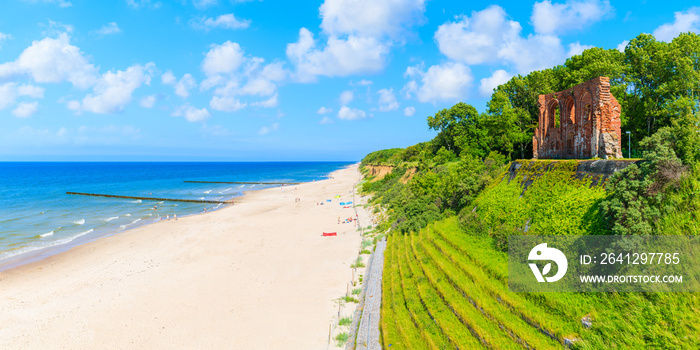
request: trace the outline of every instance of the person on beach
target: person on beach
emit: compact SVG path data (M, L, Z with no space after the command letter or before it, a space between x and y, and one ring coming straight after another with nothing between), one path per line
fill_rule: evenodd
M177 220L177 216L178 215L174 214L174 219Z
M340 217L338 217L338 224L340 224Z

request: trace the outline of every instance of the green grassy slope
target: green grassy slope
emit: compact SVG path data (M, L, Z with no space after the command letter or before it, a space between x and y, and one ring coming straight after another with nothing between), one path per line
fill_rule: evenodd
M576 339L572 349L700 349L700 299L697 293L512 293L507 288L507 254L495 248L500 237L493 232L506 226L512 233L524 228L529 221L529 234L589 234L602 233L602 224L596 212L599 201L606 197L602 186L591 186L593 178L576 176L576 161L545 162L541 161L524 161L516 176L506 173L481 193L474 202L477 207L474 214L468 207L468 216L475 218L471 224L461 225L455 216L431 224L417 233L404 235L395 232L389 237L385 260L381 329L384 348L399 349L528 349L565 349L565 339ZM591 328L584 327L580 319L587 315L594 321ZM527 183L527 190L523 192L523 183Z
M466 235L453 217L430 225L417 234L407 235L394 234L389 238L386 257L381 328L384 348L401 349L477 349L481 348L502 349L562 349L566 338L577 339L572 349L696 349L700 347L699 326L700 298L694 293L514 293L507 290L507 254L493 249L492 237ZM589 314L593 320L592 328L585 328L580 319Z

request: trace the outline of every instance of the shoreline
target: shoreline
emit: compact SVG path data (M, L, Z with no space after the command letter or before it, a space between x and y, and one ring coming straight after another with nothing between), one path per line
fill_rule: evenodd
M95 240L41 260L0 272L0 291L8 298L0 304L0 310L6 317L0 323L0 345L9 348L40 348L45 347L91 348L107 344L121 348L203 348L327 348L328 326L337 310L336 299L343 295L351 273L350 264L356 257L362 238L352 224L338 224L336 218L347 213L337 202L346 199L360 177L355 164L331 173L329 179L292 186L249 191L232 205L201 215L194 215L137 227ZM342 194L341 198L322 206L315 203ZM338 237L321 237L323 231L338 231Z
M156 219L145 219L142 223L130 226L124 229L119 229L115 227L110 229L96 230L92 229L88 234L76 237L68 242L55 245L50 245L26 252L0 260L0 273L29 264L41 261L55 255L64 253L74 248L105 238L143 227L156 224L160 222L169 220L162 217ZM241 192L241 195L231 197L230 199L226 200L227 204L219 205L215 206L211 209L187 214L183 214L180 218L206 214L227 208L235 204L244 202L247 194L279 187L263 187L265 188L255 189L251 188ZM327 174L320 181L327 179L336 171L348 168L352 164ZM315 181L301 182L299 184L311 183Z

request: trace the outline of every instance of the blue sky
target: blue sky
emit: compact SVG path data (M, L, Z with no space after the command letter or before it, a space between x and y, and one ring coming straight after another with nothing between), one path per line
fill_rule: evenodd
M566 58L592 46L624 49L625 42L642 32L654 34L659 40L669 41L681 32L700 30L700 8L674 1L614 2L594 0L485 3L481 1L367 0L284 1L272 0L118 0L108 1L68 0L4 0L0 21L0 160L359 160L371 150L407 146L431 139L435 134L427 129L426 117L461 100L483 111L491 89L514 75L562 64Z

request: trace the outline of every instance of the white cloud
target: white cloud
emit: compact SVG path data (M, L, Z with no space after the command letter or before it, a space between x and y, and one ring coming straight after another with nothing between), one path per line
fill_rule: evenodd
M272 125L268 126L263 126L258 132L259 135L265 135L273 131L275 131L279 129L279 123L273 123Z
M229 130L222 125L216 124L218 125L212 125L210 126L204 123L200 129L200 131L204 134L212 136L225 137L232 136L235 134Z
M24 96L38 99L43 98L44 90L43 88L27 84L18 86L16 83L11 82L0 85L0 110L7 108L15 104L17 98Z
M202 63L202 70L209 76L221 73L231 73L240 67L244 60L244 56L243 51L238 43L227 41L220 45L213 45L210 51L205 55L205 59Z
M150 95L148 96L144 96L140 101L140 106L144 108L152 108L154 107L157 100L155 95Z
M150 0L126 0L128 6L135 9L139 9L145 7L150 7L156 9L160 7L162 3L155 1L157 2L154 2Z
M69 102L68 108L78 113L85 111L101 114L120 112L131 100L133 91L144 84L149 85L151 78L151 71L154 67L154 63L150 63L143 66L138 64L130 67L123 71L120 70L115 72L109 71L102 75L93 89L93 93L89 94L83 99L81 104L74 101Z
M175 83L177 79L174 74L170 71L166 71L161 77L161 82L164 84L170 85L175 84Z
M555 34L582 29L612 14L614 10L608 0L568 0L561 4L554 4L549 0L544 1L533 4L533 11L530 19L534 27L536 33L543 34Z
M44 88L32 85L26 84L25 85L21 85L17 87L17 95L20 96L26 96L34 98L43 98L44 94Z
M188 73L183 76L175 85L175 94L183 98L187 98L190 94L189 91L197 86L196 82L192 75Z
M617 50L621 52L624 52L626 48L629 43L629 40L625 40L616 46Z
M492 62L498 58L498 50L507 42L517 39L521 30L519 22L508 20L505 10L497 5L492 5L481 11L473 11L471 17L461 16L457 17L458 21L454 22L448 22L439 26L434 36L442 53L453 60L462 61L468 64L476 64Z
M334 123L333 119L327 116L324 116L319 122L319 124L323 125L330 124Z
M691 32L700 33L700 8L696 7L693 7L684 12L674 12L674 22L664 24L655 29L653 32L654 37L658 40L668 42L672 41L675 37L684 32Z
M278 105L277 94L277 84L284 80L289 75L282 62L275 62L265 64L264 58L254 57L246 57L238 43L227 42L221 45L214 45L206 55L202 65L203 70L208 77L199 85L202 90L214 89L214 96L210 102L210 106L215 110L229 112L238 110L250 105L270 108ZM242 101L242 96L255 97L265 97L261 100Z
M252 105L261 107L266 108L273 108L278 106L278 96L276 93L275 95L266 100L254 102L253 101Z
M379 101L379 111L389 111L394 110L399 108L399 104L393 92L393 89L382 89L378 91L379 96L380 94Z
M443 64L431 66L425 73L420 66L414 66L407 68L405 76L412 78L404 88L405 95L410 97L415 94L420 102L427 102L450 101L465 100L468 96L468 90L473 80L472 73L468 67L460 63L449 62Z
M357 83L357 85L362 86L368 86L373 84L373 82L369 80L363 79Z
M244 108L248 105L242 102L238 99L233 97L227 96L214 96L210 102L210 107L215 110L219 111L228 112L233 112Z
M504 70L496 70L491 77L481 79L480 82L479 91L482 96L490 96L495 88L500 85L506 83L512 76Z
M415 108L413 106L409 106L404 109L403 113L405 116L409 116L409 117L414 115L415 113Z
M340 94L339 99L341 105L346 105L350 103L353 99L354 98L353 91L349 90L345 90Z
M346 106L342 106L339 111L338 113L338 117L339 119L348 120L353 120L362 119L366 117L366 113L364 111L357 109L350 108Z
M325 114L331 113L334 110L323 106L318 109L317 113L322 115Z
M592 45L583 45L578 42L573 43L569 44L569 49L567 53L567 57L570 57L576 55L580 55L584 51L586 50L595 47Z
M455 22L447 22L440 26L435 33L435 38L441 52L452 60L469 64L496 63L505 64L514 66L516 72L526 74L536 69L548 68L557 64L561 64L566 57L564 48L559 38L555 35L531 34L525 38L521 36L521 26L518 22L509 20L506 12L500 6L492 5L483 10L472 12L471 17L461 16L457 17ZM574 8L574 14L583 16L588 14L586 6L573 2L564 6Z
M90 64L79 48L70 44L70 39L68 33L62 33L56 38L45 38L39 41L34 41L31 46L24 50L16 60L8 63L0 64L0 79L23 75L27 75L39 83L55 83L68 81L78 88L84 89L96 84L98 72L96 67Z
M397 41L401 41L407 30L424 19L425 0L325 0L319 10L322 21L321 26L323 39L318 44L312 33L306 28L300 28L298 41L287 45L286 55L296 68L295 79L302 82L314 82L317 76L346 76L354 74L378 72L385 67L390 47Z
M549 68L562 63L566 57L563 47L559 38L555 36L547 35L529 35L526 39L520 38L506 44L499 52L499 56L513 64L517 72L521 74L527 74L534 70Z
M38 111L38 102L34 101L35 102L22 102L18 104L16 108L12 112L12 114L20 118L26 118L31 116Z
M117 24L116 22L112 22L105 25L100 29L96 32L99 34L103 35L107 35L119 33L121 32L121 30Z
M248 28L250 24L251 20L242 20L235 17L234 14L225 14L219 16L215 18L205 17L200 17L194 18L189 22L192 27L196 29L209 30L214 28L235 29L241 29Z
M198 10L203 10L211 6L216 5L217 5L218 1L216 0L193 0L192 2L195 8L200 9Z
M366 37L350 35L346 38L340 38L333 36L329 37L325 47L321 49L318 48L311 32L305 28L300 28L299 41L287 45L286 54L297 70L296 75L297 80L304 82L314 81L316 76L346 76L359 73L374 73L384 68L387 55L389 51L389 44L372 37Z
M205 121L211 117L209 112L206 108L198 109L188 104L186 104L179 107L173 111L172 116L183 117L190 122L198 122Z
M422 21L425 10L425 0L325 0L319 10L322 20L321 27L325 33L331 35L358 34L363 36L378 37L387 36L396 38L413 25Z
M0 32L0 48L2 48L2 42L6 40L12 39L12 37L11 35Z

